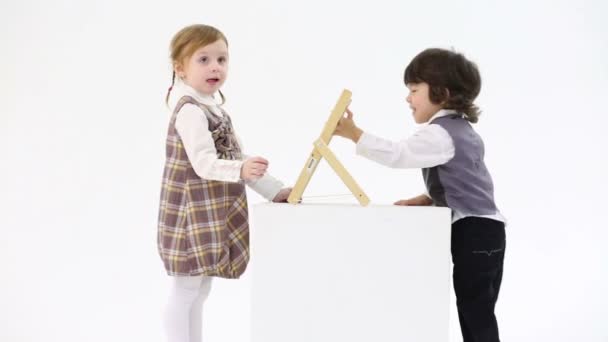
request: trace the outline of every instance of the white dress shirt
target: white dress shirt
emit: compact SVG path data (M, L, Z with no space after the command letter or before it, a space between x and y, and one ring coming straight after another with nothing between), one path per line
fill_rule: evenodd
M189 160L196 174L203 179L237 183L240 179L240 174L243 160L224 160L218 158L214 141L208 127L208 121L204 112L197 106L187 102L178 112L175 123L176 129L180 137ZM171 115L177 103L184 96L190 96L200 103L207 105L212 112L219 116L223 116L218 103L211 96L200 93L177 78L170 94L168 103ZM283 183L266 173L263 177L255 181L247 181L246 184L266 199L272 200L283 187ZM242 141L237 137L244 160L248 158L244 153Z
M411 136L398 142L395 142L364 132L361 136L356 146L356 153L369 159L386 166L393 168L427 168L443 164L453 158L455 151L453 142L448 132L442 126L430 124L426 124ZM429 122L436 118L456 113L455 111L445 110L439 110L429 121Z
M428 168L444 164L451 160L455 154L455 149L453 141L448 132L442 126L435 124L428 124L437 118L458 113L453 110L442 109L432 116L429 121L411 136L398 142L395 142L364 132L360 138L356 145L356 153L364 157L381 164L393 168ZM468 216L474 216L494 219L502 222L506 222L505 218L498 212L492 215L467 215L453 210L452 222ZM425 194L430 197L428 193Z

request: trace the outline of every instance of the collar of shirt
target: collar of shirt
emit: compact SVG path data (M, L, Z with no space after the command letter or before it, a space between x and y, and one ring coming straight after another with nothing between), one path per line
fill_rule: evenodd
M457 114L459 113L455 110L451 109L441 109L430 118L427 123L428 124L432 123L432 121L438 118L449 115Z
M184 96L190 96L197 101L214 109L219 106L219 105L212 96L200 93L182 81L178 78L176 78L175 84L172 89L169 100L169 106L172 110L179 100Z

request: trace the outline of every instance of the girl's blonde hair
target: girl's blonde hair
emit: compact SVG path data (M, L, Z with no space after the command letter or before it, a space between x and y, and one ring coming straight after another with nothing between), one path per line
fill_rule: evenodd
M195 51L202 47L216 42L221 39L228 45L228 42L224 34L219 30L212 26L200 24L196 24L185 27L175 34L170 43L170 56L173 69L172 82L166 96L166 103L168 103L169 96L175 81L175 69L178 64L184 63L185 60L193 55ZM225 100L224 95L219 91L223 104Z

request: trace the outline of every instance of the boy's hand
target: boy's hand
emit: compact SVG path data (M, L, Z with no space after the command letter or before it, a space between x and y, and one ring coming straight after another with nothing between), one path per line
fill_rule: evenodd
M363 132L360 128L357 127L353 119L353 113L346 107L346 113L347 113L346 117L342 117L339 122L333 134L344 137L351 140L356 143L358 142Z
M279 203L286 203L289 196L292 190L291 186L287 188L285 188L281 189L273 199L272 202Z
M433 200L426 195L427 194L423 194L416 197L408 199L396 201L393 205L404 206L429 206L433 204Z
M244 161L241 168L241 173L240 175L242 180L251 181L256 180L264 176L268 166L268 161L261 157L253 157Z

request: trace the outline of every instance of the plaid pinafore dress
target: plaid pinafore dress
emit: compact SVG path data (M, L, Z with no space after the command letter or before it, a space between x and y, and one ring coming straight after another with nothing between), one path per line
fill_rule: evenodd
M245 271L249 258L249 240L248 209L244 182L234 183L202 179L195 172L187 156L180 137L175 127L176 116L183 105L189 103L196 105L205 113L215 145L218 159L239 160L243 157L234 133L230 118L222 109L223 117L213 114L209 108L188 96L184 96L177 103L169 124L166 145L166 159L162 183L159 213L158 232L158 250L168 274L174 276L187 276L202 275L229 278L237 278Z

